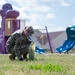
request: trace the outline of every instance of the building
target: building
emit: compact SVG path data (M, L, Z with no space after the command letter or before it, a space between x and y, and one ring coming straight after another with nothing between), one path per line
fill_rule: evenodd
M57 32L49 32L50 41L53 52L56 52L56 48L62 45L65 39L67 38L66 33L65 31L59 31ZM36 28L34 35L33 33L32 39L36 44L37 46L42 47L45 49L46 49L50 50L49 43L47 36L47 33L43 33L37 29Z

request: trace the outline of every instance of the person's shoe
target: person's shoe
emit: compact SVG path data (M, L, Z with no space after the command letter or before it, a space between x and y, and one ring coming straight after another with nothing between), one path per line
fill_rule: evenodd
M11 54L9 57L9 58L11 61L15 60L15 55L14 58Z

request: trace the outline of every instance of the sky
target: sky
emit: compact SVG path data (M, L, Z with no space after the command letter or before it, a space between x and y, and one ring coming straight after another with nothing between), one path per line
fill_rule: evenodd
M18 18L21 19L27 20L26 21L26 26L33 26L34 29L45 29L45 26L47 26L48 31L51 32L61 31L65 31L68 26L70 26L75 25L75 0L0 0L0 9L1 9L3 4L8 3L10 3L12 5L13 9L19 11L20 14Z

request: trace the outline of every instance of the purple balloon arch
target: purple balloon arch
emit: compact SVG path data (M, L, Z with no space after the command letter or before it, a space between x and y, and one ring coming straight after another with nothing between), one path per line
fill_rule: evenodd
M6 36L5 33L5 20L8 19L14 19L12 18L16 19L12 21L12 26L13 24L12 28L13 26L12 31L13 32L20 28L20 25L18 28L17 23L18 25L17 20L18 22L17 17L19 16L19 12L15 10L13 10L12 5L8 3L7 3L3 5L1 10L0 11L1 18L2 18L0 32L0 54L6 54L7 53L6 50L5 46L6 40L7 40L9 36Z

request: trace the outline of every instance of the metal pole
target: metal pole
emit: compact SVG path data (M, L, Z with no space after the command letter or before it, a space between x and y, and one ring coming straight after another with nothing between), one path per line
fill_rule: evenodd
M52 48L50 40L50 38L47 28L47 26L45 26L46 30L47 36L49 43L50 50L53 55L53 53Z

